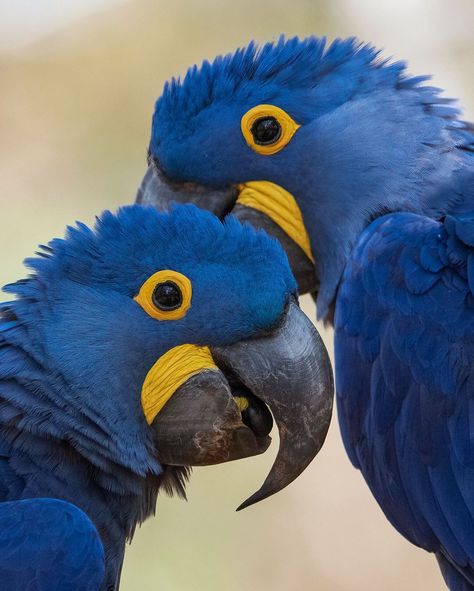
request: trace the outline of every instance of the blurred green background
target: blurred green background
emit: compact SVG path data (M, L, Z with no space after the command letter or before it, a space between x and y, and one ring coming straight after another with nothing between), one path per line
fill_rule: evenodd
M281 33L305 35L313 33L330 37L355 35L385 49L385 54L408 59L411 73L434 73L436 85L446 88L450 96L460 97L468 118L474 118L473 55L474 3L470 0L303 0L129 0L0 0L0 113L1 285L24 274L20 261L33 252L35 245L62 233L65 225L79 219L90 223L96 213L131 201L144 170L150 120L154 101L168 76L183 73L187 66L254 40L275 39ZM346 459L334 420L327 443L317 460L290 488L267 501L236 515L234 508L260 485L272 462L272 455L222 466L195 470L188 491L189 503L163 497L159 499L156 518L147 522L137 533L125 559L123 591L238 591L274 591L327 589L333 591L416 589L420 591L444 590L434 559L406 543L387 523L362 480ZM314 319L312 302L304 300L305 310ZM328 346L332 335L325 335Z

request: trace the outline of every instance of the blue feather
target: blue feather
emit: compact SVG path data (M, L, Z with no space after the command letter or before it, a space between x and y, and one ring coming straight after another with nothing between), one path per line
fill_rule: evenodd
M474 278L474 126L461 120L459 107L424 76L409 76L404 63L381 58L379 50L350 38L327 45L325 39L281 39L260 47L254 43L234 53L191 69L182 81L172 80L156 103L149 146L150 156L165 176L179 182L194 181L214 188L263 179L281 185L295 197L304 219L316 265L318 316L331 324L335 305L339 316L336 337L340 416L347 450L352 462L362 470L369 486L393 525L412 542L436 553L452 591L471 589L474 531L465 505L474 513L474 486L471 415L472 397ZM241 117L251 108L266 102L284 109L300 126L286 147L271 156L262 156L248 146L240 130Z
M186 468L164 467L158 461L152 431L145 418L141 403L141 387L151 367L169 348L186 343L214 346L234 343L269 330L277 323L296 287L286 256L276 241L230 217L224 222L193 206L180 206L165 214L151 208L133 206L120 209L116 215L105 211L92 229L80 223L67 229L66 238L53 240L40 256L26 260L31 276L5 288L18 299L0 306L0 571L6 590L51 591L104 591L117 588L126 540L132 537L136 526L154 512L159 487L184 495L184 485L188 472ZM160 322L148 315L134 299L146 279L163 268L184 273L192 283L192 303L185 317L171 322ZM102 585L103 563L102 548L105 554L105 577Z
M453 583L453 589L460 590L466 583L463 574L474 580L474 467L472 451L473 437L469 410L473 403L474 379L472 360L474 353L474 320L471 285L466 278L466 269L473 252L472 241L474 222L471 218L449 218L444 225L414 214L392 214L374 222L366 231L351 255L343 277L337 302L335 320L336 374L340 423L345 445L353 462L362 472L378 502L394 526L413 542L431 552L441 553L464 583ZM358 346L354 355L354 342L371 341L374 324L381 342L376 355L367 356L364 346ZM387 277L387 268L391 277L379 291L373 278ZM457 237L455 262L451 262L452 236ZM351 303L357 301L362 309L361 314L353 315ZM401 293L408 299L402 307L399 303ZM429 257L420 257L429 248ZM436 280L427 282L427 274Z
M30 499L21 501L0 503L0 573L2 591L34 590L39 591L96 591L100 588L104 574L104 551L96 529L88 517L74 505L55 499Z
M151 130L150 155L165 174L174 181L194 181L214 188L256 180L272 180L294 195L302 212L317 265L319 282L318 313L321 318L329 317L345 263L364 228L375 218L389 211L410 211L438 218L450 212L460 212L463 207L473 209L468 197L474 189L474 136L472 127L459 119L460 111L453 101L442 96L440 89L425 84L427 76L408 76L404 63L380 58L377 50L354 39L338 40L326 47L326 40L312 37L302 40L281 38L276 42L259 46L254 43L231 54L191 69L182 81L175 80L167 86L156 104ZM240 129L241 118L250 108L263 103L273 104L283 109L301 125L289 144L280 152L264 157L248 148Z

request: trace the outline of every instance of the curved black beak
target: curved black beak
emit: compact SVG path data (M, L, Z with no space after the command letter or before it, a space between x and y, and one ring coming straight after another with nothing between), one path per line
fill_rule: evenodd
M167 210L172 202L183 203L193 203L200 208L210 211L221 218L230 213L234 215L242 222L247 222L257 228L263 229L278 240L284 249L288 257L292 271L297 281L299 293L315 293L319 287L314 263L296 242L270 217L262 209L257 209L239 201L240 190L236 187L230 187L220 190L210 188L194 183L175 183L168 179L154 160L150 158L150 163L137 193L136 202L146 205L153 205L161 210Z
M171 203L192 203L201 208L209 211L221 218L231 211L237 198L238 190L232 187L222 190L214 190L195 183L174 183L163 174L154 161L151 161L136 195L136 202L145 205L152 205L163 211L167 211Z
M174 465L208 465L251 456L264 452L270 444L269 434L272 424L269 408L279 429L280 443L279 451L272 468L261 488L238 508L241 509L272 495L288 485L308 466L322 446L330 423L333 399L333 376L327 351L316 329L295 303L291 300L279 326L268 335L239 342L235 345L210 349L216 365L216 370L207 369L195 375L178 388L153 421L158 457L162 463Z

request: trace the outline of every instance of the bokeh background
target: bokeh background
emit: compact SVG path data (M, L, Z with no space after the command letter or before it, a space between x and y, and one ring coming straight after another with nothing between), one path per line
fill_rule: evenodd
M254 40L274 39L280 34L343 36L355 35L384 49L386 54L409 60L411 73L433 73L436 85L448 89L448 95L461 98L467 118L474 118L474 0L231 0L0 0L0 284L14 280L24 273L20 260L31 254L37 244L62 233L65 225L79 219L90 223L96 213L131 201L144 170L150 120L154 101L168 76L183 73L187 66ZM127 552L123 574L123 591L268 591L309 590L354 591L398 590L437 591L445 589L433 558L409 545L389 526L360 477L345 458L335 419L325 447L312 466L287 490L265 502L236 515L234 508L260 485L271 464L273 455L195 471L188 488L189 503L160 496L156 517L141 527ZM313 319L315 314L311 301L305 299L304 308ZM328 347L332 336L326 333Z

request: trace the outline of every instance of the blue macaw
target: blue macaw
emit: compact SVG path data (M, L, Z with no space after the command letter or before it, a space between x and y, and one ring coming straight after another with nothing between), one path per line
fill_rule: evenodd
M322 445L330 419L332 371L320 337L294 301L296 286L285 254L276 241L231 219L223 223L211 214L188 204L165 214L153 208L135 205L102 214L93 230L81 224L68 230L65 240L54 240L27 263L33 275L4 289L17 298L0 306L0 565L1 591L117 591L126 540L132 537L136 526L154 512L157 495L160 489L183 496L190 465L210 465L266 451L272 422L269 406L281 433L280 448L275 463L261 489L246 502L255 502L283 488L305 468Z
M459 110L422 76L409 77L403 63L382 59L374 48L351 39L337 40L327 47L325 40L312 37L302 40L296 38L247 47L188 71L184 79L168 83L155 106L149 150L149 167L136 198L165 208L170 201L192 201L221 215L230 212L274 234L285 247L301 291L312 292L317 299L318 316L335 328L337 402L342 435L350 460L359 469L389 521L410 541L436 555L448 586L454 591L474 590L474 429L470 415L474 398L474 128L459 118Z

